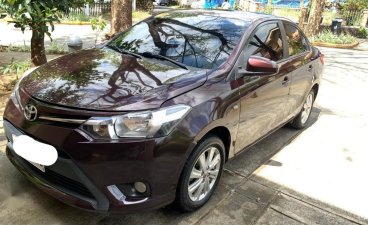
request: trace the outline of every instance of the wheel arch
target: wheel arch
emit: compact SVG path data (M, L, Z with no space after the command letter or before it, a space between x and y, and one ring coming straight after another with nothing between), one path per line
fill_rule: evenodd
M317 94L318 96L319 87L319 83L315 83L312 88L311 90L313 90L315 95L314 97L316 100Z
M203 133L198 137L196 138L198 139L197 143L209 136L212 135L214 135L221 139L222 143L223 142L225 149L225 161L227 161L229 157L230 150L231 144L231 135L230 131L227 127L223 126L218 126L214 127L204 133Z

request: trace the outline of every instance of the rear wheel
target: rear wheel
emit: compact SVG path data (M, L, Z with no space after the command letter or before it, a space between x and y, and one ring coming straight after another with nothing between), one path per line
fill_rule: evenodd
M296 116L290 124L293 128L300 129L304 128L306 125L310 117L311 112L313 107L314 99L315 94L313 90L308 94L308 95L304 103L300 113Z
M221 176L225 157L224 154L225 150L222 140L215 136L209 136L199 143L193 153L189 158L184 168L178 187L176 200L180 208L186 211L192 211L197 209L204 205L209 199L211 197L217 186Z

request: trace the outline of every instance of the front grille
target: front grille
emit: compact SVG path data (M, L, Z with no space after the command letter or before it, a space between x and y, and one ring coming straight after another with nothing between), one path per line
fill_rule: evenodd
M78 194L88 198L92 198L93 199L94 197L90 191L81 183L77 181L71 179L55 172L51 170L46 167L44 172L41 171L26 161L25 161L29 166L32 170L33 174L34 173L39 177L44 179L52 185L55 186L59 186L67 190Z

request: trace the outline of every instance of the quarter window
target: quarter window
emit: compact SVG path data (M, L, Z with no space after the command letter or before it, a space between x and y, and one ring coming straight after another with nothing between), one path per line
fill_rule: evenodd
M275 23L269 23L258 28L256 32L247 46L245 54L245 58L248 58L253 55L264 57L274 61L278 61L283 58L283 47L281 33L279 26Z
M308 48L308 43L306 40L306 39L299 30L298 28L288 23L285 23L284 21L284 26L286 34L286 40L287 38L289 56L297 55L298 54L303 52L308 51L309 47Z

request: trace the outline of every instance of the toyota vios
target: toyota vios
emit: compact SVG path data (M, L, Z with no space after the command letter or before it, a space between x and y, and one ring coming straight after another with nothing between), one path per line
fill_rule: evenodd
M8 141L7 156L14 166L39 188L56 198L68 204L89 210L123 212L153 209L175 202L184 210L191 211L203 206L215 191L225 162L273 131L287 123L296 128L305 127L318 92L323 63L323 55L311 45L301 30L289 20L266 15L240 12L185 10L168 12L151 17L116 35L112 40L97 48L84 50L58 58L25 74L18 83L7 104L4 116L4 127Z

